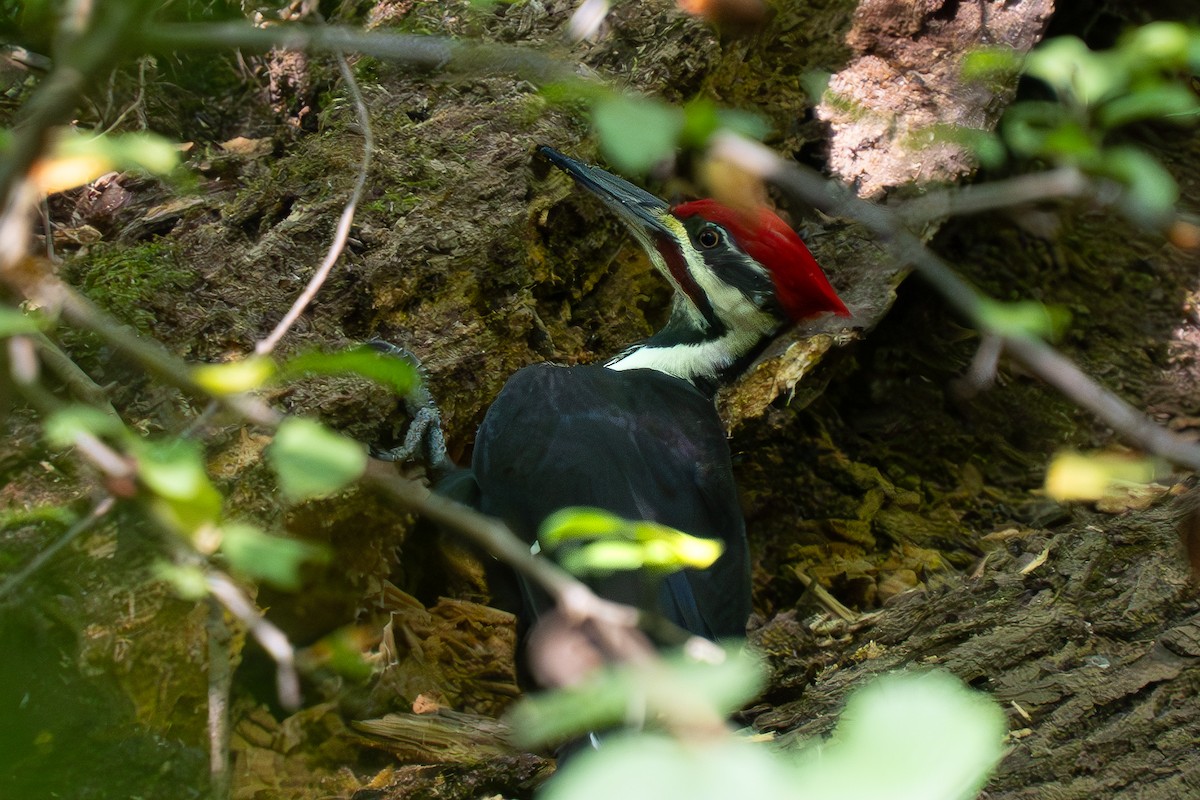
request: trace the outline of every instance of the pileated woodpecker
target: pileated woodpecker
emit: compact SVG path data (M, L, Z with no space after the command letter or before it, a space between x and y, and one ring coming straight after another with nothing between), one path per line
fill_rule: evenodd
M470 472L478 489L473 503L483 512L500 518L532 545L545 518L568 505L598 507L628 519L654 521L695 536L721 540L725 551L709 569L679 572L663 581L648 602L637 576L617 575L594 583L594 588L609 599L650 608L691 633L713 639L742 636L751 609L748 547L724 427L715 409L715 390L740 375L775 336L793 323L827 312L849 314L798 235L770 210L738 211L708 199L672 206L620 178L543 146L538 152L618 213L676 292L669 321L661 331L600 364L568 367L539 363L514 373L489 409L477 435ZM523 587L525 623L540 610L528 587Z

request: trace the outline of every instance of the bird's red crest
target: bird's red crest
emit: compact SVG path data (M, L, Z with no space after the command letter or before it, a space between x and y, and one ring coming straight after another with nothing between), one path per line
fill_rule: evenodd
M800 321L827 312L849 317L849 312L831 285L817 262L799 236L771 210L761 206L756 212L738 211L709 198L677 205L671 210L676 217L682 219L698 215L723 227L745 252L769 270L783 308L793 321Z

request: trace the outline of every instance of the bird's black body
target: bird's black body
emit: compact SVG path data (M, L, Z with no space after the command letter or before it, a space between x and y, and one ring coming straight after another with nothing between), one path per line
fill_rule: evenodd
M544 520L564 507L593 506L629 520L649 520L696 537L721 540L725 550L708 568L663 575L626 572L590 581L599 595L659 614L692 634L715 639L743 636L751 607L748 547L723 426L713 401L716 388L737 378L776 335L790 324L823 313L849 314L798 235L768 208L734 209L711 199L673 206L617 176L542 146L537 152L610 207L628 226L654 266L675 290L669 322L651 338L628 347L602 365L565 367L538 364L515 373L492 404L477 435L471 469L451 475L439 490L504 521L532 545ZM528 628L549 602L509 570L494 573L492 585Z
M703 571L689 570L662 583L655 598L642 597L644 582L635 575L621 574L595 582L596 591L612 600L651 608L693 634L714 638L742 637L749 612L750 580L745 530L732 475L729 448L712 398L682 379L647 369L618 371L599 366L560 367L544 364L523 368L510 379L488 411L477 437L472 464L480 510L503 520L531 544L546 517L566 506L593 506L629 519L654 521L695 536L722 540L726 550L713 566Z

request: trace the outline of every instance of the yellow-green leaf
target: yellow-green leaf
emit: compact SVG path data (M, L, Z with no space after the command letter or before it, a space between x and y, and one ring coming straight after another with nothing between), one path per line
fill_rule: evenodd
M0 306L0 337L5 337L17 335L36 333L44 327L44 320L38 316L20 311L14 308Z
M268 358L260 356L252 356L247 358L220 364L206 364L192 368L193 377L198 384L213 395L222 396L254 390L260 387L276 373L275 364Z
M209 593L205 574L200 567L193 565L182 566L163 561L154 564L154 572L159 579L169 583L179 596L186 600L195 601L203 598Z
M54 193L88 183L109 172L137 169L156 174L165 174L174 169L180 157L175 145L162 137L147 133L90 136L71 132L60 132L48 154L34 163L30 170L30 178L42 193Z
M630 521L600 509L583 507L573 507L559 510L544 521L539 535L539 542L546 551L554 551L568 544L579 544L562 555L561 564L569 570L577 573L600 572L646 568L663 571L672 571L685 568L704 568L709 566L723 553L723 543L717 540L692 536L665 525L646 521Z
M1113 486L1125 483L1145 484L1151 482L1162 470L1162 465L1153 459L1139 458L1107 453L1085 454L1071 451L1057 453L1047 469L1044 486L1047 495L1060 502L1097 500L1105 496Z
M107 436L126 437L130 434L120 419L93 407L77 404L67 406L53 412L46 420L44 430L47 439L53 446L62 447L74 444L79 436L84 433L99 437Z
M997 335L1019 337L1054 338L1066 328L1070 320L1070 313L1060 306L1051 306L1035 301L1021 301L1005 303L988 299L980 305L978 316L981 327Z

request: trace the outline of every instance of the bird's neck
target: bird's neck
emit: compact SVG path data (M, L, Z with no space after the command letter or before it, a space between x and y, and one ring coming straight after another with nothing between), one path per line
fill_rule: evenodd
M650 338L626 349L605 363L606 368L617 370L653 369L689 382L706 394L714 394L719 386L729 383L741 375L778 332L778 325L771 329L740 329L719 324L713 325L697 324L696 318L677 303L666 326Z

